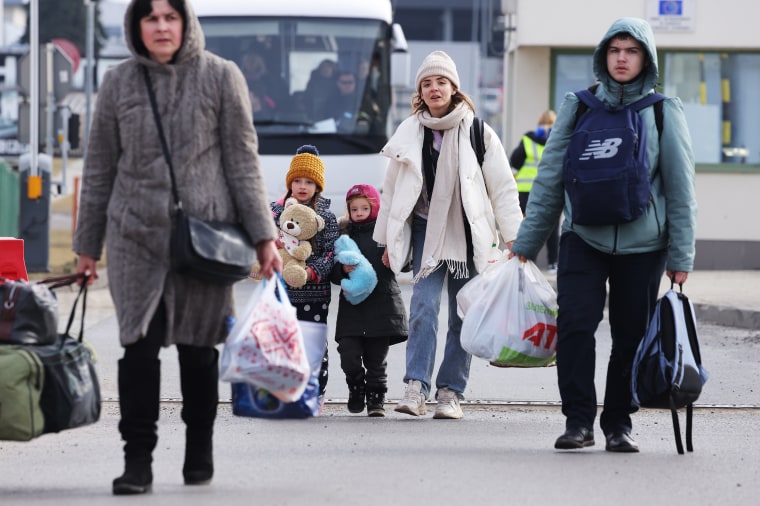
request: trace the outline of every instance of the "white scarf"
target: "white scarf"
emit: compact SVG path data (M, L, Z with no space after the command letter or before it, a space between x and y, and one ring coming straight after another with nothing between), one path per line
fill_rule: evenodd
M469 277L467 265L467 245L461 195L459 172L459 144L464 141L469 147L469 131L466 126L473 116L471 109L464 103L460 103L455 109L442 118L434 118L426 111L417 112L418 121L424 126L444 133L437 164L436 175L429 208L425 239L420 270L415 277L414 281L424 278L444 264L456 279Z

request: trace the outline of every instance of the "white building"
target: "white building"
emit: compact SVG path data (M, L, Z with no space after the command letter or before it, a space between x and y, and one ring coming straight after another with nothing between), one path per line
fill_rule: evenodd
M506 0L502 2L507 26L513 29L506 31L504 132L505 146L515 146L523 132L534 127L539 114L548 107L558 110L565 92L581 89L593 83L591 54L614 20L627 16L648 19L653 27L657 44L660 74L660 91L667 95L680 97L684 104L697 162L698 220L697 268L743 269L760 267L760 171L760 45L755 22L760 18L760 3L743 0L708 1L704 0L635 0L630 2L546 0Z

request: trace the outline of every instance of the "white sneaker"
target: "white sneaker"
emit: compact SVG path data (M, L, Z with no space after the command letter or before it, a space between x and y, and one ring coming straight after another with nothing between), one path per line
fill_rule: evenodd
M394 409L397 412L408 414L414 416L420 416L426 414L425 396L421 393L422 383L417 380L410 380L407 384L405 391L404 398L400 400Z
M438 419L459 419L463 418L463 412L460 406L459 398L455 392L445 387L438 390L436 397L437 399L437 404L433 418Z
M557 265L558 264L549 264L547 271L548 274L551 275L556 275L558 270Z

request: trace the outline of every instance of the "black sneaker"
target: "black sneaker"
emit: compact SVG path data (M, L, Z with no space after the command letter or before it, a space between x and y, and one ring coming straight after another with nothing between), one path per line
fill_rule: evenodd
M368 416L373 417L385 417L384 402L384 392L375 392L371 391L367 393L367 406Z
M594 439L593 430L584 428L568 428L562 435L558 437L555 443L555 449L578 449L595 445Z
M365 406L365 389L364 385L349 385L349 397L347 405L349 412L354 413L360 413L364 410Z

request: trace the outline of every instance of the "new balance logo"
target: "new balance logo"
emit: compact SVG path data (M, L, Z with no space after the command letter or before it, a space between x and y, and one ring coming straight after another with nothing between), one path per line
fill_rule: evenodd
M603 141L597 140L592 140L579 158L579 160L588 160L592 157L596 159L613 158L618 152L618 147L622 142L622 138L610 138Z

